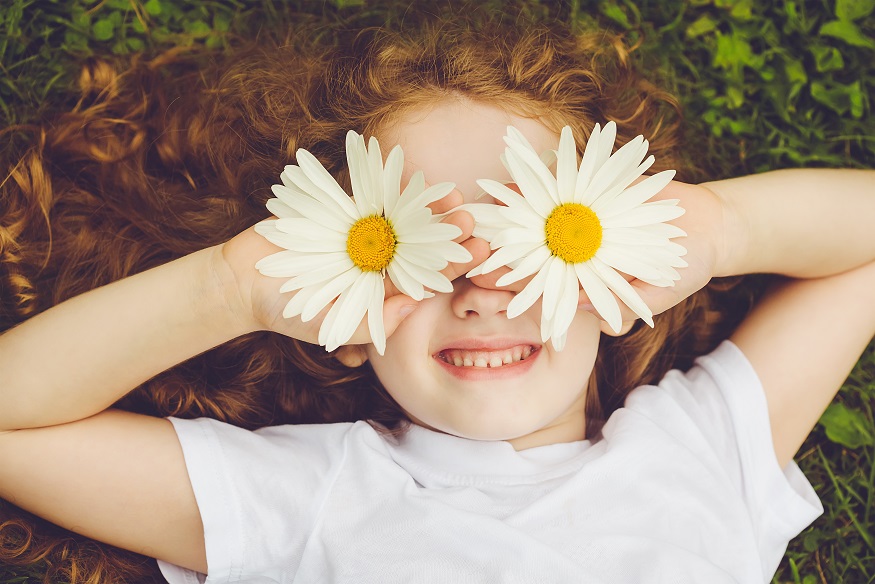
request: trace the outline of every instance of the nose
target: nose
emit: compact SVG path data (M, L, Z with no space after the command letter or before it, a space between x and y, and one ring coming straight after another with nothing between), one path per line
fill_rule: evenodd
M451 304L452 311L458 318L483 317L489 317L505 313L514 293L510 291L478 287L465 277L453 281L454 288Z

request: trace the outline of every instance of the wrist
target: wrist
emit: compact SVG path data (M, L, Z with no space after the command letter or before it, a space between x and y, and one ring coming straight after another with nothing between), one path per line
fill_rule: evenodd
M198 294L209 308L207 317L218 327L222 328L230 338L264 329L253 315L251 297L251 286L238 273L229 261L227 246L228 242L204 250L206 257L205 274L200 280L201 289Z
M751 229L743 210L735 198L727 196L720 188L719 181L700 184L700 186L708 190L714 203L715 223L718 227L718 233L713 234L715 255L713 277L725 277L745 274L754 271L749 260L751 243Z

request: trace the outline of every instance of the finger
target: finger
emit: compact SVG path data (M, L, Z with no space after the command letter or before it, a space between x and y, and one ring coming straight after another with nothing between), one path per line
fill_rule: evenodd
M440 214L445 213L462 204L463 204L464 200L462 193L457 189L454 188L452 191L442 198L428 205L428 206L434 214ZM426 184L426 189L430 186L427 182Z
M452 213L451 213L441 220L442 223L455 225L461 229L462 233L452 241L461 243L471 237L474 227L474 218L468 211L457 211Z
M503 266L489 273L470 277L470 280L476 285L483 288L502 290L507 290L515 292L520 292L525 288L534 276L530 276L521 280L512 283L508 285L498 285L497 282L500 278L511 271L509 267Z
M465 240L460 244L471 254L472 258L470 261L462 263L450 263L440 272L451 282L469 271L486 260L490 253L489 243L481 239L472 237Z
M387 339L393 334L403 321L407 317L419 306L418 302L402 294L398 294L390 297L387 297L383 303L383 322L385 333ZM347 344L368 344L372 343L372 333L369 327L368 318L365 316L359 324L355 332L350 339Z

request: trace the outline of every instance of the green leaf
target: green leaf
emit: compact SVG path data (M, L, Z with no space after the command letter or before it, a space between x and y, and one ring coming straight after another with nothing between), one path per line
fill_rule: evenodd
M103 18L94 23L92 27L92 32L96 40L101 41L106 41L112 39L114 35L115 26L111 19Z
M837 48L823 45L812 45L809 49L815 59L815 65L818 72L825 72L844 69L844 61L841 53Z
M197 20L189 23L186 23L185 27L186 31L194 36L199 38L208 36L212 30L210 26L205 22L201 20Z
M819 34L822 36L828 36L840 39L849 44L860 47L875 49L875 41L865 35L854 22L837 20L825 23L820 29Z
M875 0L836 0L836 15L839 20L848 21L858 20L867 16L872 13L875 8Z
M742 106L744 102L744 94L742 89L736 86L729 86L727 89L728 106L732 109L736 109Z
M851 449L855 449L865 445L872 445L875 441L871 432L867 425L866 418L858 411L849 408L838 401L830 405L818 421L825 429L827 437L832 441Z
M705 14L698 18L698 19L688 26L685 32L687 38L695 38L711 32L717 28L717 23L709 15Z
M357 7L364 6L365 3L364 0L331 0L331 3L335 5L339 9L343 9L353 7Z
M622 26L623 28L627 30L631 28L631 24L624 10L620 6L613 2L609 1L604 1L599 4L599 9L602 14L611 20Z
M161 14L163 10L162 4L160 0L148 0L144 6L146 12L152 16L157 16Z

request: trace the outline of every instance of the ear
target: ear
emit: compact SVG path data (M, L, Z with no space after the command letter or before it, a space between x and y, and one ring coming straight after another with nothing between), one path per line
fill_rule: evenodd
M365 345L359 344L353 345L345 345L338 348L333 355L341 364L351 368L356 368L364 364L368 359L367 354L365 349Z
M610 326L607 322L602 320L600 323L600 328L601 332L609 336L615 337L619 337L624 335L628 333L634 325L636 321L624 321L621 326L620 332L615 332Z

